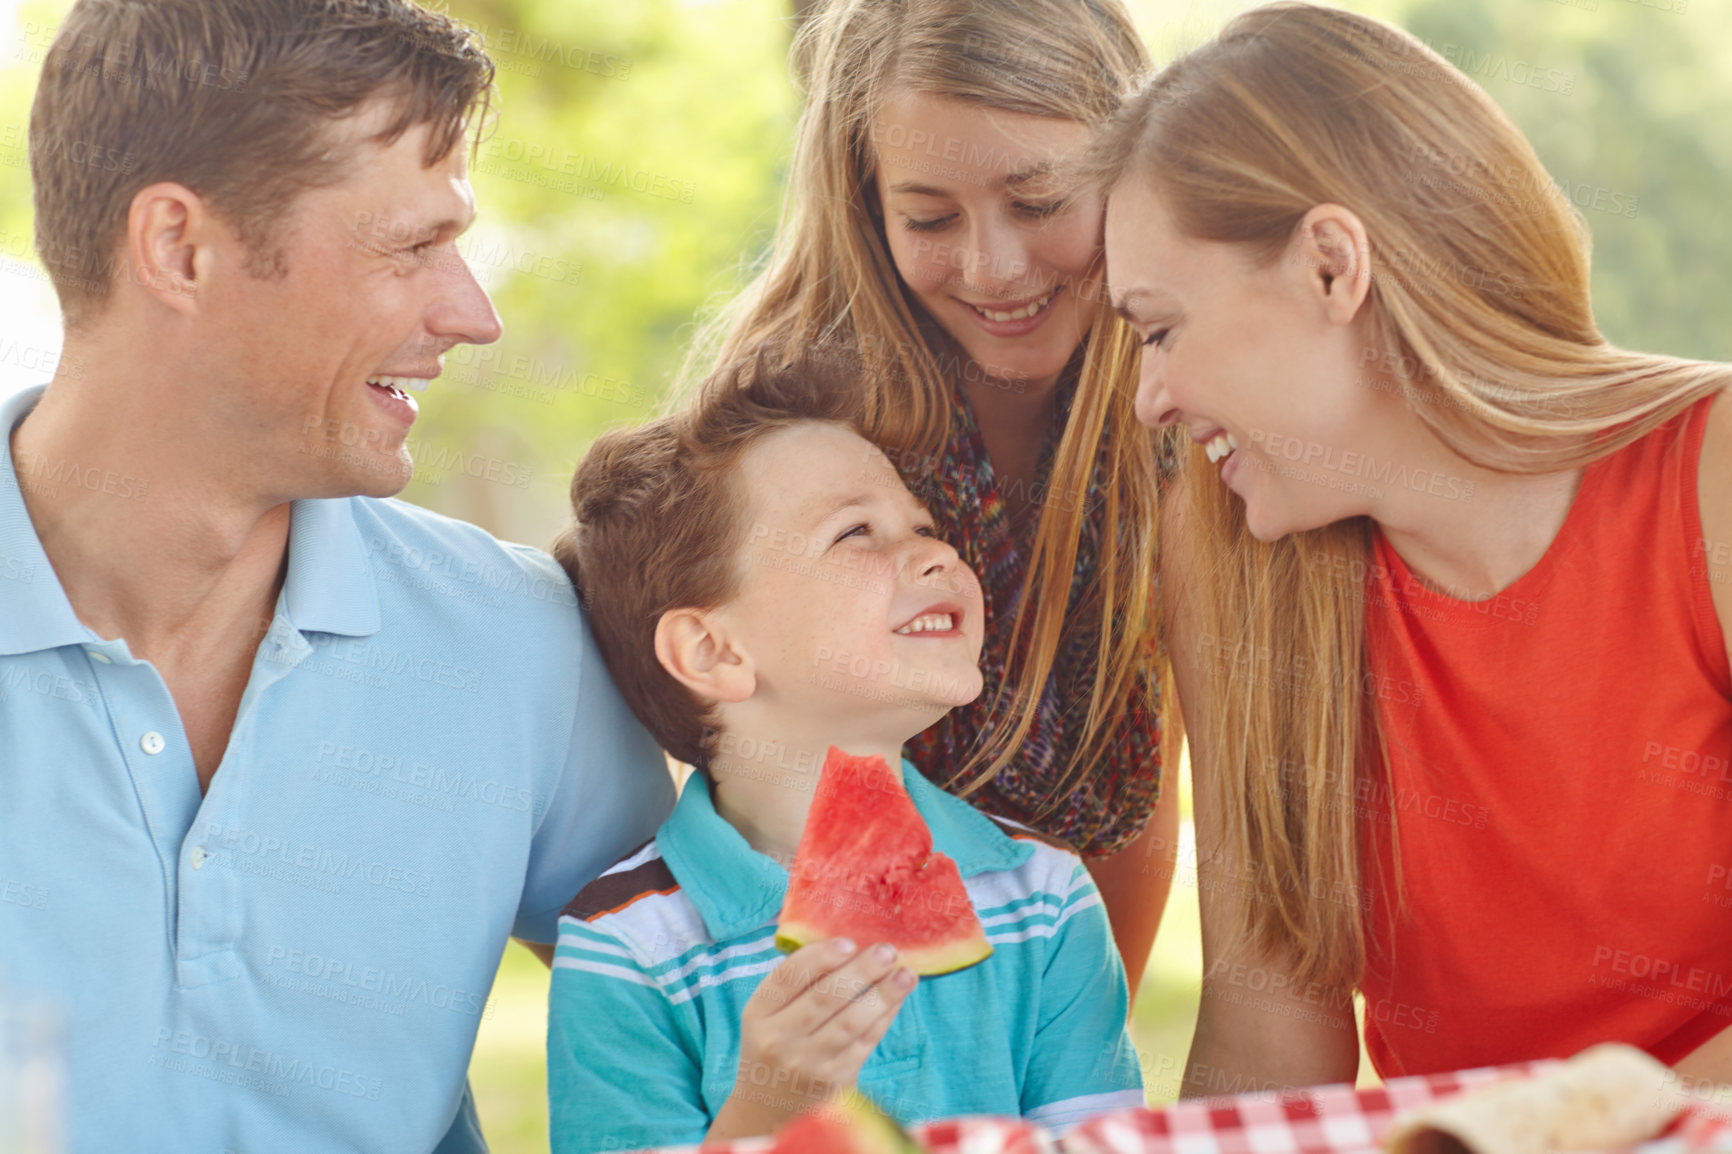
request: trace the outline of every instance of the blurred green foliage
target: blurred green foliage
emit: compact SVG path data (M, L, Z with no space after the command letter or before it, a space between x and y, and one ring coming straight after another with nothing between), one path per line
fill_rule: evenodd
M1481 84L1527 134L1546 167L1582 213L1593 237L1593 301L1600 327L1610 341L1631 348L1705 359L1732 360L1732 259L1732 214L1726 205L1732 178L1732 6L1721 0L1576 0L1592 9L1544 0L1394 0L1385 14L1425 41Z
M483 219L461 245L493 291L507 334L489 350L455 350L447 362L448 383L436 384L416 433L433 446L462 448L466 468L420 470L406 497L467 517L506 535L543 545L565 517L566 485L584 448L603 427L649 416L681 358L700 305L738 286L738 270L768 243L774 228L797 102L787 71L788 24L771 3L688 4L667 0L558 4L526 0L449 0L449 11L483 33L499 66L499 115L472 169ZM522 489L474 478L476 456L530 465L533 477Z

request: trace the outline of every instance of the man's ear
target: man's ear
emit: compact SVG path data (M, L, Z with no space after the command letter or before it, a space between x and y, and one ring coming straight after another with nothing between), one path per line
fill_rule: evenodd
M1325 203L1314 206L1302 219L1296 231L1297 260L1309 292L1322 307L1327 318L1332 324L1345 325L1354 320L1369 293L1371 282L1371 256L1369 242L1363 223L1355 213L1339 205Z
M755 668L749 656L739 646L720 616L710 611L682 608L665 611L658 622L655 634L655 653L660 663L671 676L704 700L735 703L749 699L756 690Z
M215 251L212 245L219 231L232 238L232 232L211 211L203 198L179 183L162 181L140 190L131 201L126 238L128 262L120 272L167 307L188 314L196 312L199 288L210 279Z

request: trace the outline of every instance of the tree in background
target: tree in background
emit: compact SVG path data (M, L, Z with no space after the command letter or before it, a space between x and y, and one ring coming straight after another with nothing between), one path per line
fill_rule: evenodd
M1732 217L1726 206L1732 187L1732 38L1732 6L1717 0L1407 0L1389 14L1479 83L1525 131L1561 189L1584 216L1593 242L1593 295L1597 320L1608 339L1625 347L1705 359L1732 360L1732 334L1725 324L1732 306Z
M782 14L759 3L687 4L670 0L561 4L527 0L440 0L450 13L480 30L499 66L500 111L472 171L482 216L460 247L494 294L507 334L493 348L454 350L416 428L418 469L406 496L518 539L545 546L567 515L566 489L577 460L597 432L611 424L641 421L655 408L684 349L693 318L708 297L734 289L742 262L751 260L772 233L796 107L787 67L788 26Z

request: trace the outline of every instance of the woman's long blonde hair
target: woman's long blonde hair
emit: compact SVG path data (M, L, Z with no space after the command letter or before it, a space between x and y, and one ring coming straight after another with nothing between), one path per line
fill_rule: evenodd
M1451 450L1481 467L1521 475L1575 469L1620 449L1732 381L1732 367L1622 351L1606 343L1591 317L1587 226L1553 183L1523 135L1480 88L1411 35L1365 16L1285 1L1234 18L1216 39L1173 62L1128 101L1098 142L1093 166L1108 186L1125 179L1148 180L1187 237L1240 245L1263 262L1280 259L1304 213L1322 202L1343 205L1361 217L1370 243L1373 278L1368 301L1382 348L1374 350L1377 384L1393 381L1415 412ZM1187 538L1195 539L1198 641L1207 639L1211 724L1229 854L1245 868L1241 928L1265 955L1292 959L1300 979L1344 987L1359 982L1366 962L1365 904L1340 897L1364 893L1355 789L1385 764L1375 710L1366 706L1365 591L1373 526L1363 517L1264 544L1247 532L1244 505L1224 487L1200 450L1192 449L1185 472ZM1254 655L1249 677L1238 656Z
M903 286L887 245L876 193L872 134L878 108L892 95L912 91L1005 111L1102 125L1148 68L1147 52L1119 0L832 0L802 27L793 54L807 89L780 226L767 265L743 294L703 328L682 377L689 383L710 363L729 363L769 340L789 348L839 344L865 360L867 435L897 459L931 460L949 436L951 375L966 359ZM1071 370L1080 376L1047 489L1080 499L1045 502L1013 629L1005 683L1015 686L1009 703L994 701L992 732L981 734L956 779L978 789L1010 764L1038 715L1040 698L1067 628L1101 626L1087 718L1063 779L1077 781L1105 754L1112 722L1152 680L1159 624L1153 591L1157 504L1156 471L1150 438L1135 422L1133 407L1137 348L1134 335L1102 302ZM1091 483L1105 445L1106 465L1097 616L1086 622L1064 620Z

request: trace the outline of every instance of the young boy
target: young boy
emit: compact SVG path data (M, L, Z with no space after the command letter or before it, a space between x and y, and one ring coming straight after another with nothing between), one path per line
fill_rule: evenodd
M859 377L848 361L805 354L783 369L764 355L716 374L690 411L598 439L572 483L577 524L555 549L587 603L599 647L624 698L671 755L697 767L658 836L589 884L563 912L552 983L547 1052L554 1154L681 1144L767 1133L802 1109L853 1083L904 1122L990 1112L1064 1127L1098 1111L1142 1104L1140 1067L1126 1028L1127 984L1098 894L1077 856L1015 824L989 818L929 783L899 755L903 742L981 692L982 603L978 583L882 454L855 430ZM972 968L916 981L887 945L831 938L783 956L773 942L788 875L826 750L832 745L896 767L938 850L955 859L995 953Z

